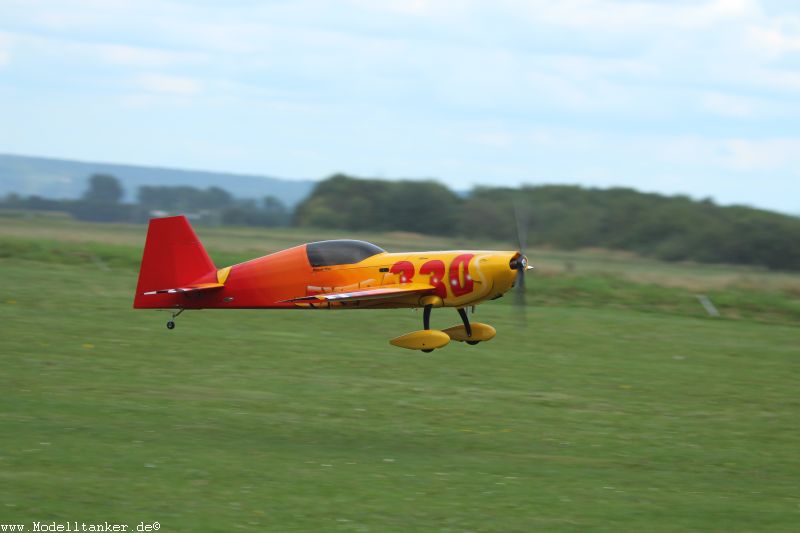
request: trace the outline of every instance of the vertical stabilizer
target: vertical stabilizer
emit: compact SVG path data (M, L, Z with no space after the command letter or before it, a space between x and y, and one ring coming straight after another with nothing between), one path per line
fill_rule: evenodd
M149 225L139 275L134 304L135 308L171 307L169 300L176 299L175 295L144 296L145 292L160 291L203 282L216 282L216 268L185 216L180 216L151 219Z

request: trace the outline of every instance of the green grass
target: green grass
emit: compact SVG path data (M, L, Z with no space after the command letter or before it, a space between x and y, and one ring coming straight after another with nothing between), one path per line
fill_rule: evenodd
M480 306L474 318L497 326L498 338L476 347L455 343L427 355L388 346L388 338L420 327L421 315L411 311L204 311L184 313L171 333L164 326L168 313L131 310L142 227L99 226L71 239L23 224L10 231L4 220L0 238L0 388L0 523L75 521L161 522L163 531L410 531L795 531L800 517L800 395L800 329L796 327L790 278L757 272L776 287L771 304L742 284L734 305L756 297L762 310L721 319L704 318L690 288L655 285L578 265L576 272L531 277L527 328L520 327L509 298ZM433 327L457 324L453 310L434 310ZM244 254L252 242L237 250L232 237L212 253ZM619 258L630 270L647 270L637 258ZM699 266L684 266L692 281L717 277L689 273ZM211 242L238 230L208 231ZM726 276L739 276L738 270L714 266ZM8 242L23 244L10 253Z
M709 296L722 313L723 319L746 319L793 325L800 323L800 274L775 272L750 267L659 262L625 253L600 250L588 250L573 252L535 249L527 252L537 270L529 278L529 298L534 305L628 309L688 316L703 316L705 312L697 300L698 293ZM62 215L0 210L0 258L5 257L63 264L93 265L99 268L139 268L146 229L143 225L119 224L98 224L79 222ZM269 229L225 227L198 227L197 232L219 267L230 265L305 242L331 238L353 237L375 242L390 251L452 249L514 249L514 244L443 238L404 233L335 232L320 229L294 228Z

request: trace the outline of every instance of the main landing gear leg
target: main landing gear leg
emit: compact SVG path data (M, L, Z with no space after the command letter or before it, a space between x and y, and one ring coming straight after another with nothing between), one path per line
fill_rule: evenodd
M458 308L457 310L461 318L466 330L467 336L471 336L472 334L471 326L468 317L466 310L463 308Z
M423 312L423 330L430 330L430 319L431 313L433 306L431 305L425 305ZM423 352L428 353L432 352L432 349L422 349Z
M467 314L466 309L462 308L458 308L457 310L461 318L468 338L472 336L472 329ZM481 341L473 340L466 340L467 344L472 345L476 345Z
M166 325L167 329L171 330L175 328L175 324L174 319L182 313L185 309L181 308L177 313L173 313L172 315L172 319L168 321Z

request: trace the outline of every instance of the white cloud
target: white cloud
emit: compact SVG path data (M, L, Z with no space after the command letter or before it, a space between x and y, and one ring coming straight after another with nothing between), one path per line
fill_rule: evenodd
M779 169L788 169L791 174L800 177L800 138L774 138L770 139L729 139L721 142L724 151L723 158L726 164L738 171L752 171L767 172Z
M138 85L145 90L157 93L162 93L180 95L192 95L201 92L202 88L202 84L198 81L191 78L171 75L157 74L146 74L141 76L136 80Z
M453 5L449 2L435 2L432 0L385 0L381 2L363 1L352 1L351 3L356 6L362 8L384 10L405 15L410 15L419 16L430 15L432 11L443 8L442 4Z
M509 19L521 19L532 22L545 23L561 27L588 28L595 30L637 32L657 27L699 28L750 17L761 12L759 0L714 0L698 3L610 0L562 0L555 2L548 0L498 0L491 2L480 0L428 0L372 2L364 0L352 0L350 4L362 9L390 14L412 15L442 22L455 19L461 22L466 18L479 21L486 14L499 15Z
M778 169L789 170L791 174L800 175L800 137L772 137L760 139L750 139L735 137L710 137L693 134L662 135L656 134L635 135L566 128L523 128L512 130L489 126L472 125L469 129L484 132L477 135L470 135L466 138L475 143L495 146L510 147L515 150L532 150L557 154L567 168L574 163L574 159L568 158L564 154L579 154L588 161L597 160L597 152L612 158L639 156L644 158L639 164L653 171L670 167L725 170L746 173L751 171L768 172Z
M175 52L167 50L117 44L101 44L80 44L81 49L88 54L94 55L111 64L122 66L163 66L179 64L183 65L204 62L204 57L200 54Z
M777 58L785 54L795 52L800 52L800 34L795 35L791 35L777 27L751 26L747 31L747 38L748 42L753 49L763 53L772 58Z
M11 53L12 38L11 35L0 31L0 67L10 63Z
M547 0L528 1L524 0L504 0L498 6L514 15L522 16L531 21L541 22L560 27L587 29L597 32L609 33L638 34L675 29L695 30L721 24L727 24L736 19L744 20L760 13L761 9L758 0L717 0L700 3L657 2L606 0L562 0L558 2Z
M466 137L477 153L491 155L479 164L465 163L455 170L465 176L472 172L470 183L497 184L520 182L580 184L599 187L622 186L669 194L688 194L696 198L712 196L720 202L770 206L787 212L800 213L800 137L771 137L757 140L732 137L707 137L694 134L678 135L646 134L642 135L612 134L606 131L584 131L567 128L504 130L491 125L475 124L465 130L490 132L485 135L474 135ZM496 138L504 140L502 146L486 143Z
M130 20L129 16L139 8L156 8L159 2L150 0L39 0L3 0L2 7L3 11L17 20L37 27L61 31L73 29L100 28L124 23Z
M491 147L506 148L511 146L516 141L513 135L507 132L494 130L495 131L482 131L473 136L474 140L479 144Z
M800 70L795 70L784 68L755 67L748 72L749 76L747 82L755 86L788 92L794 95L800 90Z
M49 36L45 37L29 33L0 33L0 53L11 45L12 39L19 50L37 61L47 58L54 59L63 64L71 62L88 65L100 63L117 67L140 67L193 66L202 65L209 60L203 53L176 51L160 48L121 44L110 42L83 40L76 38Z
M722 116L741 118L751 117L755 115L756 102L750 99L736 95L714 91L708 91L701 94L701 106L707 111Z

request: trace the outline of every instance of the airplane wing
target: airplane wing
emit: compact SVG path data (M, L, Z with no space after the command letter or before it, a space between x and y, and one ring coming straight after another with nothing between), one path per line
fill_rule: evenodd
M324 293L285 300L280 303L300 303L333 302L337 301L344 302L365 301L370 300L389 299L434 291L435 287L427 284L411 283L378 287L354 291Z
M143 295L170 294L185 293L207 291L221 288L225 285L221 283L203 283L201 284L188 285L184 287L163 289L152 291L144 292Z

